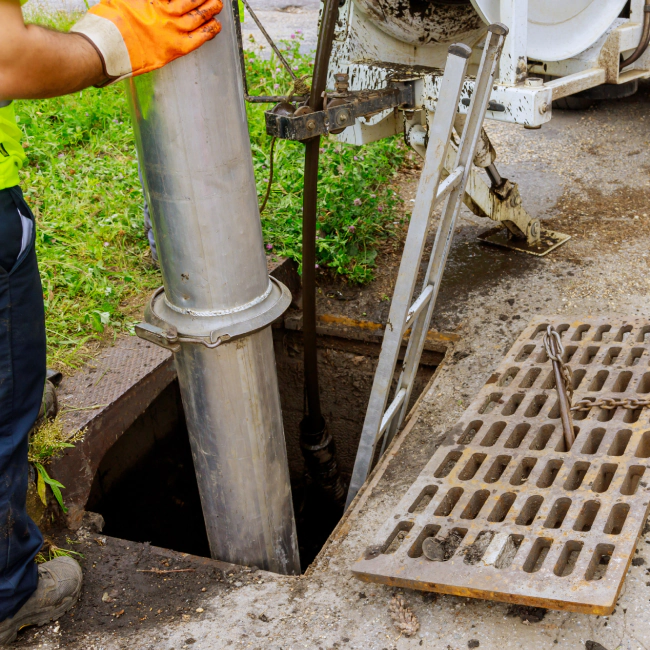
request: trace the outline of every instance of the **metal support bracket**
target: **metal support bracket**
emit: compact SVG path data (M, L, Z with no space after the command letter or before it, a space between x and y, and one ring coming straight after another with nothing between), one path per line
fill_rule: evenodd
M523 83L527 75L527 59L526 55L528 22L528 0L500 0L500 19L504 24L508 25L509 33L506 39L499 63L499 79L501 83L513 86Z
M473 167L470 172L463 199L464 204L477 216L488 218L503 225L478 236L482 241L542 257L569 240L572 236L544 228L539 219L534 218L524 209L517 184L507 181L499 187L491 187L478 172L477 168ZM453 159L447 158L446 170L453 169Z
M327 135L331 132L338 132L354 124L357 118L397 107L409 107L413 105L415 95L412 83L391 83L387 88L343 93L333 93L328 95L328 107L321 111L307 111L302 108L298 110L299 114L288 115L283 112L265 111L267 134L278 138L299 141L307 140L316 136ZM285 109L290 105L282 103Z

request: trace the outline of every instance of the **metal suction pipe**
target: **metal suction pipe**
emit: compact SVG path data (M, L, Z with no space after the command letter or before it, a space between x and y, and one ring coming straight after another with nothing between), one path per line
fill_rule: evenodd
M287 574L299 574L300 565L270 323L289 306L290 294L284 285L269 278L266 265L232 11L229 0L224 0L221 33L198 51L152 73L129 81L129 96L138 149L165 288L155 293L145 314L146 322L136 328L138 335L174 352L211 554L216 559Z

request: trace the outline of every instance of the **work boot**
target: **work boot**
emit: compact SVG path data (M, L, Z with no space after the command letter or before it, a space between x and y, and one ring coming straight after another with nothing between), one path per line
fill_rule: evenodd
M32 430L36 430L47 420L51 420L55 419L59 411L59 405L56 390L62 379L61 373L56 372L48 369L48 375L45 382L43 396L37 419Z
M60 617L74 605L79 597L82 585L82 570L78 563L70 557L64 556L49 561L39 565L38 570L39 577L37 589L17 613L13 617L0 623L0 645L7 645L15 640L20 629L34 625L41 626Z

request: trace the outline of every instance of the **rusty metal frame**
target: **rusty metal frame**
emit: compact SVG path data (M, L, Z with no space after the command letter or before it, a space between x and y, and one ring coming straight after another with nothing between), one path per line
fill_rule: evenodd
M363 580L423 590L607 616L613 610L650 505L646 481L650 474L650 409L606 411L597 407L584 414L575 413L576 440L570 451L565 450L552 366L544 351L541 337L549 322L564 334L565 360L574 372L575 400L590 397L643 397L650 392L650 322L641 318L601 318L570 322L557 316L550 318L537 317L530 323L382 527L375 541L353 567L353 573Z
M396 82L383 89L355 91L336 95L340 102L320 111L302 113L298 115L289 115L276 113L272 110L265 112L266 130L268 135L289 140L304 141L319 135L327 135L353 125L357 118L394 108L412 106L414 99L413 83L400 83Z

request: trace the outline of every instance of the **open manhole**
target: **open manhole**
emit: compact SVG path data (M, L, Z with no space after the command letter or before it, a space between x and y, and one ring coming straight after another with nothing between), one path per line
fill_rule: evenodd
M105 521L104 534L137 542L149 542L157 546L206 557L210 556L178 383L174 379L104 454L94 477L85 509L102 514ZM359 329L359 337L355 338L355 327L345 326L345 336L319 334L319 365L323 411L336 445L339 466L346 487L351 475L381 343L370 340L364 327ZM303 416L302 332L278 326L273 331L284 424L302 565L303 571L313 561L341 516L342 512L326 512L305 476L304 464L299 444L299 423ZM424 353L412 397L412 405L425 387L443 356L443 352L430 349Z

